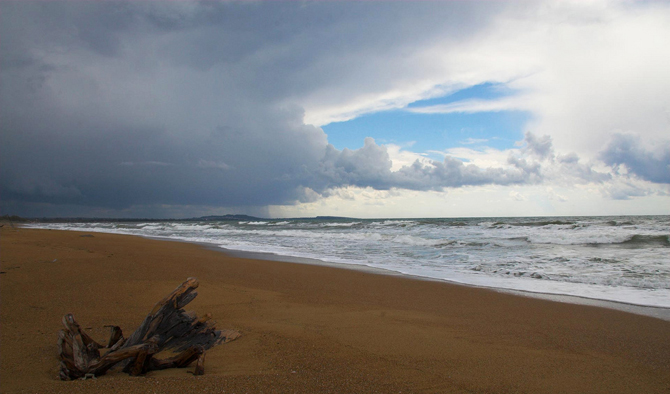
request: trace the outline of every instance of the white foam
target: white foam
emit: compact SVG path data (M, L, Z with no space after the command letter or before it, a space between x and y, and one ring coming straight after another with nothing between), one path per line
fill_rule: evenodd
M345 223L336 222L332 223L324 223L323 226L326 227L351 227L362 223L360 222L353 222Z

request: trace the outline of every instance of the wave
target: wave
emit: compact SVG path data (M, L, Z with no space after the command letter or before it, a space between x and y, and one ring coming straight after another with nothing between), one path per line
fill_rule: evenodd
M432 239L409 235L400 235L392 238L391 241L395 243L403 244L413 246L428 246L438 248L465 247L479 247L489 245L487 242L479 242L458 240L436 239Z
M610 220L605 222L599 223L600 225L609 226L631 226L636 224L631 221L622 221Z
M351 227L355 225L361 224L361 222L344 222L346 223L338 222L334 222L332 223L324 223L323 226L326 227Z
M670 235L648 235L636 234L618 242L595 242L585 243L585 245L593 247L615 246L632 249L638 249L652 247L670 247Z
M409 245L424 246L434 246L439 244L443 242L442 240L428 239L416 236L408 235L399 235L392 238L391 242Z
M463 241L457 240L449 240L449 241L437 243L433 246L440 248L457 247L479 247L488 245L492 245L490 243L482 242Z
M670 247L670 235L651 235L637 234L628 236L621 234L617 236L609 234L591 234L573 234L566 236L560 236L556 234L540 234L527 236L511 237L506 239L516 241L523 241L537 245L579 245L593 247L611 247L634 248L665 247Z
M461 227L468 226L469 224L465 222L459 221L457 222L449 222L445 223L445 225L450 226L457 227Z
M575 226L577 223L573 221L553 220L543 221L521 222L495 222L492 226L505 226L526 227L539 227L552 225Z
M633 247L658 246L663 247L670 247L670 235L634 235L626 241L619 243L622 245Z
M394 226L401 227L414 226L421 223L411 220L386 220L383 222L373 222L369 224L372 226Z

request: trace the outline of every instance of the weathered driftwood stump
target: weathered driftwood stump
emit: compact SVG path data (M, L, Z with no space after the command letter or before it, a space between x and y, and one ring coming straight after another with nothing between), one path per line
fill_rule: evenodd
M62 322L65 328L59 332L60 378L66 380L99 376L104 374L115 365L122 364L125 372L135 376L154 370L185 367L197 360L194 375L204 374L205 351L213 346L231 341L240 336L239 332L231 330L217 330L209 313L199 319L194 312L186 312L182 309L197 296L198 281L194 278L189 278L164 299L157 303L138 328L126 340L119 326L111 326L111 335L106 346L101 345L84 332L71 314L64 315Z

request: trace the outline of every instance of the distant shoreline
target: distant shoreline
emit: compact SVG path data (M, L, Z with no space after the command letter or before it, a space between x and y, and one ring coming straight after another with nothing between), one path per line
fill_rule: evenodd
M452 217L437 217L433 218L417 217L405 217L395 218L391 217L361 218L354 217L332 216L299 217L281 218L265 218L239 214L231 214L227 215L218 215L175 219L177 218L106 218L84 217L44 217L40 218L30 217L23 217L15 215L10 216L15 223L79 223L108 222L112 223L121 222L147 222L151 223L174 222L213 221L288 221L311 220L362 220L366 221L375 220L413 220L452 219L456 220L461 219L502 219L525 218L554 218L558 219L573 218L605 218L628 217L655 217L670 216L666 214L624 215L569 215L555 216L551 215L545 216L474 216ZM9 215L0 216L0 223L8 220Z

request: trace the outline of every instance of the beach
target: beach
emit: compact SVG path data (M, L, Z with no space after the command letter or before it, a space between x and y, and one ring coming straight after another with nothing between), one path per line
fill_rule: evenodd
M322 266L240 258L190 243L162 241L133 236L82 232L7 228L0 228L0 309L1 317L0 388L3 393L35 392L46 393L148 392L305 393L402 393L657 393L670 391L670 322L606 308L555 302L466 286ZM211 312L219 328L236 329L243 335L235 341L208 350L204 376L188 374L194 367L153 372L143 377L131 377L115 369L94 380L66 382L58 381L57 336L62 315L70 312L94 339L105 342L109 333L105 325L119 325L128 336L157 302L190 276L200 279L199 295L187 308L201 315Z

